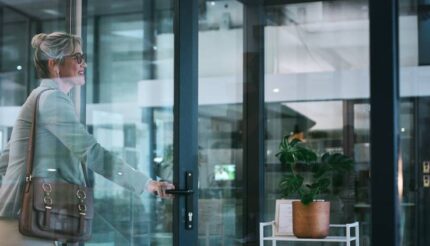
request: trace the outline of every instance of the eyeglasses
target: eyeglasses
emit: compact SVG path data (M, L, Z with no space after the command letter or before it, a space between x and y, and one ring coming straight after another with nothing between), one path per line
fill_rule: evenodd
M64 57L71 57L75 59L75 61L79 64L83 64L81 63L85 62L86 58L84 54L80 53L77 53L70 55Z

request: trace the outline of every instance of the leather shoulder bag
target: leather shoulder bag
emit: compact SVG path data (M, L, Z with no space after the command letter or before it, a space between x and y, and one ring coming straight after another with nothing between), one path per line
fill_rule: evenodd
M32 173L35 147L37 112L40 95L47 89L42 91L37 95L33 115L33 119L27 152L25 184L24 185L20 217L19 218L19 229L20 233L27 236L65 242L80 242L88 240L91 236L93 213L93 191L88 185L86 170L81 162L87 186L83 186L57 181L48 180L38 177L32 177Z

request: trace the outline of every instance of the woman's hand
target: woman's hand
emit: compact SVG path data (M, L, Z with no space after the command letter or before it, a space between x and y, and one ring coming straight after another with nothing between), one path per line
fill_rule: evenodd
M161 198L173 198L173 195L169 194L166 193L166 190L175 189L175 187L173 184L163 181L156 181L152 180L148 182L147 188L148 192L153 193Z

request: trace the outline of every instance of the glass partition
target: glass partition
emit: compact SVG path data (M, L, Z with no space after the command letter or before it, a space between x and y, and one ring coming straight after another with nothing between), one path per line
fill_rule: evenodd
M426 180L430 180L430 170L426 170L426 166L430 158L428 135L429 129L427 121L429 113L430 86L428 84L430 72L429 63L430 59L429 52L429 38L428 1L414 1L408 0L399 2L399 51L400 57L399 61L400 67L399 75L400 99L400 106L398 124L398 133L400 140L400 152L398 170L398 182L400 202L400 232L401 240L400 245L417 245L422 246L430 244L430 237L427 232L430 228L429 218L430 214L427 212L430 184L426 186Z
M172 181L173 107L173 1L155 1L151 0L118 2L119 1L89 0L87 4L86 25L87 54L86 123L90 130L101 145L119 156L135 168L148 174L154 179ZM95 204L96 216L93 228L93 236L90 243L116 245L172 245L172 200L161 200L150 194L138 196L107 180L98 174L94 174L95 190Z
M242 236L243 208L243 167L242 127L243 115L242 111L243 65L243 4L238 1L204 1L200 6L199 31L199 65L199 99L198 134L199 156L199 219L198 223L199 245L234 245L239 243Z
M265 97L266 123L265 204L264 218L267 222L275 218L275 200L281 198L279 187L281 177L288 173L288 169L281 165L275 155L279 150L279 144L284 136L301 137L304 143L315 150L320 155L325 152L346 154L354 159L354 171L342 177L331 176L332 184L328 194L317 199L328 199L331 203L330 223L334 224L360 222L360 245L370 245L370 159L369 76L369 26L367 1L323 1L281 5L266 7L265 48Z
M38 86L38 83L32 59L33 52L30 41L33 35L42 32L50 32L54 30L61 31L65 31L66 6L64 1L49 1L38 0L30 2L12 1L0 1L0 152L6 145L10 137L11 132L21 106L24 102L31 90Z

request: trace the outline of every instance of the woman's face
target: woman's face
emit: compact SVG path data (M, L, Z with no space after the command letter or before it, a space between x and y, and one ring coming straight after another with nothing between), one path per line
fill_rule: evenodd
M76 57L83 54L80 46L76 46L75 50L71 55L64 57L64 61L63 63L59 65L59 77L64 81L68 83L72 86L84 85L85 83L84 71L86 66L85 60L81 58L81 63L77 62L79 61L79 57Z

